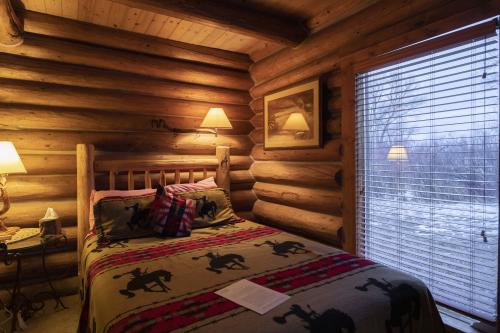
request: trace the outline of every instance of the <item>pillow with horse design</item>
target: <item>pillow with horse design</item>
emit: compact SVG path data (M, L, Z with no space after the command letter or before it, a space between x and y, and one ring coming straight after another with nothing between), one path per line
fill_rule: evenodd
M238 219L233 210L227 193L221 188L214 188L216 189L202 190L188 192L178 193L177 196L187 199L191 199L195 201L196 205L196 211L195 218L193 222L192 228L201 228L224 222L228 222L234 219Z
M151 205L155 198L155 194L151 193L143 195L130 197L108 197L100 200L94 205L93 209L95 220L95 230L98 237L98 242L102 243L115 240L133 238L153 236L154 234L152 227L149 222L148 217Z

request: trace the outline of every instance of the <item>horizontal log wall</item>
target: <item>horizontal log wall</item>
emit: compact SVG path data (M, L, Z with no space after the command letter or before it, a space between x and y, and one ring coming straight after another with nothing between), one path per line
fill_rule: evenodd
M253 208L253 214L259 221L279 227L304 236L314 238L340 247L342 220L342 166L341 162L342 150L340 109L335 104L340 95L337 87L324 87L327 101L323 115L324 147L319 149L269 150L263 150L263 100L260 94L249 104L256 114L251 120L256 129L249 136L255 144L252 150L252 156L255 161L250 169L256 181L253 189L258 199ZM326 74L327 81L332 81L338 72L332 71Z
M253 164L251 170L256 180L254 191L258 199L252 212L260 221L286 228L295 232L335 244L342 238L342 247L348 251L355 252L356 246L355 212L354 115L354 79L353 64L390 51L467 25L499 14L500 8L498 1L436 0L409 1L383 0L376 4L311 36L295 48L285 48L276 53L253 64L250 71L255 84L250 90L253 99L249 105L256 114L250 120L256 129L249 136L255 144L252 150ZM286 150L263 150L263 96L294 84L319 76L326 77L326 96L323 126L325 135L323 149Z
M234 209L248 217L256 198L252 188L255 181L249 170L253 160L249 157L253 144L249 135L255 129L251 121L254 113L248 105L251 100L248 90L252 83L248 71L249 58L238 53L233 57L228 52L194 47L153 39L143 46L138 36L126 33L125 39L118 31L29 12L25 19L26 31L24 43L17 47L0 47L0 139L14 142L28 171L27 175L10 175L8 187L12 204L6 224L36 228L47 207L54 207L69 237L68 246L49 256L48 261L52 271L76 273L76 160L75 149L77 143L93 143L99 154L153 158L161 158L160 154L176 154L214 157L216 145L231 146L231 195ZM210 107L222 106L233 124L233 130L221 130L218 138L211 134L172 133L171 128L184 129L197 128ZM41 260L34 258L24 263L23 270L26 278L38 275ZM0 267L0 284L11 280L14 273L13 267ZM109 180L107 174L96 174L96 189L106 189ZM127 175L119 174L116 178L116 189L127 189ZM135 183L137 187L144 184L144 176L137 174ZM168 173L166 178L169 183L174 182L174 174ZM195 172L195 180L203 178L203 172ZM188 181L188 174L183 173L180 180ZM159 179L159 174L152 173L153 182ZM57 30L58 23L64 31ZM126 44L129 37L132 44Z

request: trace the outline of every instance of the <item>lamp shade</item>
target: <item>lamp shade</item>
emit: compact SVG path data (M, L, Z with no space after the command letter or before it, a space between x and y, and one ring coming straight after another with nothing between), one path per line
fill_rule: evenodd
M210 108L207 114L199 127L206 128L232 129L232 126L230 122L223 109L224 108Z
M390 149L387 155L387 159L390 160L397 160L399 161L408 160L408 156L407 151L405 147L400 145L393 145Z
M26 173L27 172L14 146L12 142L6 141L0 141L0 174Z
M311 130L310 129L302 113L296 112L291 114L290 115L286 121L282 128L284 130L307 131Z

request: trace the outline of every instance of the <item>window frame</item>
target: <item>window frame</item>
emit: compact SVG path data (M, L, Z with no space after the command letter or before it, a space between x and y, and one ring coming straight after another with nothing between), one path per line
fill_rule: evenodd
M358 235L356 209L357 198L360 192L357 186L356 175L357 171L355 142L356 138L356 104L355 87L357 74L387 66L399 61L418 57L434 50L449 47L478 38L490 37L496 34L499 26L498 18L495 18L460 30L442 34L437 37L384 53L364 61L354 62L345 60L341 64L342 76L341 81L343 93L342 100L342 136L344 140L343 156L343 163L344 177L348 179L351 186L345 186L348 182L344 182L343 190L344 204L344 221L348 221L349 225L344 223L344 233L349 236L344 239L344 249L359 256L357 249L357 239ZM437 302L440 306L478 321L493 325L498 329L499 321L490 321L451 307L443 303ZM497 273L497 316L500 315L500 271ZM498 242L498 266L500 270L500 240ZM498 157L500 161L500 151Z

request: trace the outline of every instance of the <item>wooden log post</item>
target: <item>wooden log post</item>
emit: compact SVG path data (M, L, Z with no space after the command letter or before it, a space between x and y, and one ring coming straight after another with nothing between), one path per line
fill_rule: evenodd
M176 184L180 184L181 181L180 170L176 169L175 172L174 183Z
M230 147L226 146L216 146L216 157L219 163L216 174L216 181L217 185L225 190L229 195L230 189L230 183L231 183L229 171L230 171Z
M357 230L356 225L356 174L355 151L355 132L356 128L355 115L355 74L351 63L346 62L342 64L342 122L341 129L344 151L344 155L342 160L343 176L343 182L342 191L344 208L343 213L344 225L343 227L345 236L343 240L343 249L348 252L356 255L356 234Z
M152 187L152 182L150 173L147 169L145 172L144 170L144 177L145 189L151 189Z
M85 237L89 230L89 216L90 198L91 192L94 188L94 157L95 149L92 144L77 144L76 148L77 172L77 209L78 231L77 256L79 264L79 274L81 271L82 267L80 267L81 254L82 254Z
M21 22L14 11L13 7L10 0L0 0L0 45L5 46L17 46L23 43L23 27Z

